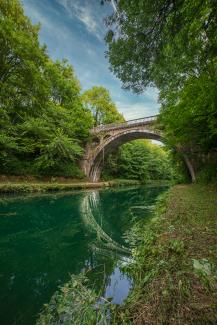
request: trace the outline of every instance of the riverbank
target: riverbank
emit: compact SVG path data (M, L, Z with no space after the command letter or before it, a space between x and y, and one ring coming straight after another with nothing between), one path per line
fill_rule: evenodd
M101 188L121 186L143 185L145 183L137 180L117 179L109 180L97 182L91 182L86 179L77 179L61 177L40 177L42 178L31 176L6 176L0 175L0 194L15 193L23 193L48 192L77 190L82 189ZM171 181L163 180L148 180L144 185L152 186L160 186L171 185Z
M26 193L43 192L66 191L83 189L100 188L112 187L119 186L123 186L140 185L141 183L140 181L132 180L118 180L104 181L95 183L84 180L79 180L59 178L44 180L40 180L33 178L30 179L26 178L15 178L14 180L10 178L6 178L6 180L0 179L0 194L9 193Z
M134 263L127 267L127 271L134 281L134 287L126 302L118 311L118 319L114 318L116 323L126 324L130 323L151 325L162 324L174 325L183 324L217 324L217 318L217 231L217 188L210 185L178 185L172 188L167 195L158 202L154 218L149 224L139 223L133 230L131 241L136 243L133 253Z

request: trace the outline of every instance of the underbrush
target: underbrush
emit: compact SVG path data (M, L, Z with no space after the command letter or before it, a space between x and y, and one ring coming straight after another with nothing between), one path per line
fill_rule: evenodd
M99 292L98 294L92 289L88 288L88 280L84 273L79 274L81 275L73 275L69 281L64 286L60 287L58 291L53 295L49 303L45 305L43 310L40 315L35 325L58 325L56 324L67 325L71 324L80 325L85 324L89 325L102 324L108 324L109 317L110 313L111 303L107 300L102 300L99 303L100 296Z
M217 161L215 158L214 161L203 168L199 173L197 177L197 182L203 184L213 183L217 184Z
M213 187L195 185L191 186L180 186L174 187L171 191L160 198L156 206L155 215L148 224L140 223L135 226L132 232L130 241L135 247L133 251L133 263L124 269L133 278L134 286L126 302L118 311L119 324L146 324L150 325L163 324L190 324L217 324L217 272L216 268L217 262L216 258L217 240L217 205L216 201L217 195L217 190Z

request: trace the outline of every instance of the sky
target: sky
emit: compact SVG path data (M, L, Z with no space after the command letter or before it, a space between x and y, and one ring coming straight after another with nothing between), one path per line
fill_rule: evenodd
M106 44L104 40L106 32L106 28L104 20L106 16L110 14L114 10L111 4L100 5L100 0L21 0L23 4L26 16L29 16L33 23L40 22L41 26L40 35L40 40L41 44L46 44L48 53L53 60L66 58L71 63L80 82L83 91L94 86L102 86L108 89L112 98L118 109L124 116L126 120L158 114L159 106L157 102L157 91L153 88L149 88L143 95L137 95L130 91L122 90L121 83L109 69L109 61L105 58Z

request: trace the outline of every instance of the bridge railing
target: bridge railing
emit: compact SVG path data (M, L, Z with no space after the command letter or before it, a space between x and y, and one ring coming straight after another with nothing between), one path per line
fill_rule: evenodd
M100 125L91 129L91 133L94 134L104 131L108 131L118 129L127 128L133 126L137 126L142 125L149 124L157 119L158 115L154 115L154 116L145 117L127 121L122 123L112 123L104 125Z

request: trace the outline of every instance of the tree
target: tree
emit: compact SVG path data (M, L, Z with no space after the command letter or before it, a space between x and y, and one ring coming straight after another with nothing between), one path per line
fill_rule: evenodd
M179 1L167 0L143 0L137 1L133 0L125 1L116 1L117 10L107 21L109 28L106 39L108 46L107 56L110 62L112 71L122 80L124 88L131 89L136 92L142 92L149 86L156 86L159 90L159 100L161 104L160 120L168 145L172 147L176 146L180 151L186 153L197 170L201 168L208 162L210 154L215 158L217 138L216 130L217 124L217 99L216 95L217 83L217 2L213 0L202 1L198 0L183 0Z
M217 139L217 94L216 90L217 80L210 80L209 76L205 73L197 77L190 77L181 90L180 90L178 95L171 95L167 99L167 103L162 107L160 120L165 127L164 132L169 142L170 143L175 146L183 146L186 148L192 148L196 151L201 151L206 153L216 147Z
M40 70L44 65L47 58L45 52L45 48L39 46L38 37L39 26L33 26L28 18L24 15L23 10L20 4L17 0L0 1L0 123L1 129L0 152L0 161L3 171L8 168L10 169L10 163L17 161L17 154L23 151L18 142L19 135L17 126L24 121L30 112L33 116L39 108L44 106L45 98L44 87L44 80ZM38 97L37 104L34 100Z
M116 178L135 179L143 181L151 180L168 179L172 179L176 177L175 172L175 168L172 167L172 161L169 152L166 151L164 147L160 147L159 145L153 144L147 140L136 140L131 142L127 143L120 147L118 151L113 154L109 155L106 160L105 165L103 172L104 177L109 178Z
M85 91L83 95L83 100L86 106L92 113L94 120L94 125L96 126L101 124L105 124L115 122L123 122L124 120L123 115L118 112L116 107L114 103L112 101L109 93L108 90L103 87L97 87L95 86L89 90Z
M47 55L45 46L40 46L38 38L39 26L34 26L24 14L22 7L18 0L5 0L0 2L0 125L1 129L0 138L0 158L1 172L16 174L44 174L77 176L81 174L76 165L77 159L82 155L84 146L89 136L89 130L93 124L93 119L89 110L85 108L82 102L80 84L74 73L73 69L66 60L53 62Z
M108 54L112 69L122 81L124 86L139 92L144 90L149 85L155 85L160 88L168 89L180 87L187 80L189 76L198 75L200 72L209 70L210 77L213 72L213 60L216 56L217 44L216 27L217 23L216 12L217 6L216 1L210 0L206 1L194 0L175 1L171 0L143 0L137 1L133 0L125 1L117 1L117 10L107 21L110 28L107 34Z
M0 105L9 111L8 112L14 119L19 120L23 118L19 116L20 114L24 115L35 103L33 99L37 98L37 108L35 104L35 110L44 105L44 101L46 100L46 88L44 88L45 81L41 72L47 59L45 48L39 45L38 36L39 26L33 26L28 18L24 15L23 10L20 4L17 0L7 0L3 1L0 1L0 87Z

